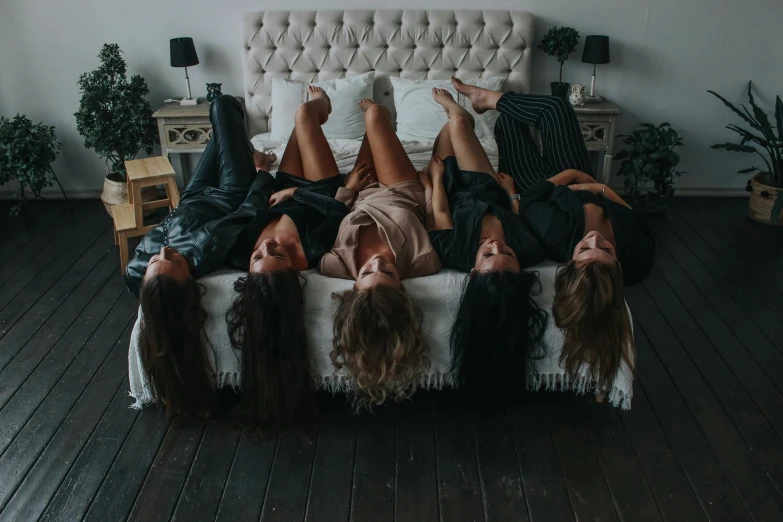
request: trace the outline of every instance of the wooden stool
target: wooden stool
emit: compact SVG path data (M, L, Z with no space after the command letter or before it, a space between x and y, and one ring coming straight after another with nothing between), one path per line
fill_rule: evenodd
M112 206L112 212L114 221L115 241L120 251L121 273L124 274L129 260L128 245L128 238L144 235L155 226L155 224L144 226L144 210L168 206L170 211L174 209L179 205L180 197L176 183L175 172L166 156L125 161L128 187L128 203ZM165 198L147 202L143 202L141 198L141 191L143 187L163 185L166 192Z

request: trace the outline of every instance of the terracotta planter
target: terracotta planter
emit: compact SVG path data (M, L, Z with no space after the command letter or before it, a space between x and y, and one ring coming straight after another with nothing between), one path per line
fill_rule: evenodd
M103 192L100 196L109 215L112 216L112 211L111 207L114 205L128 203L128 194L127 183L124 181L120 181L116 178L108 176L104 178ZM146 187L141 190L142 202L153 201L160 198L160 193L156 187ZM144 211L144 217L148 217L154 213L155 209Z
M783 226L783 210L779 215L776 223L771 223L772 210L778 197L783 197L783 189L767 185L760 181L765 174L763 173L758 173L750 180L751 190L749 205L749 217L755 221L766 225Z

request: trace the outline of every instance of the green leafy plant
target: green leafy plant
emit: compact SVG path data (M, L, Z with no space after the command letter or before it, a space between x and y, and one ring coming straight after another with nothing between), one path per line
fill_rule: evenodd
M127 67L117 44L105 44L98 56L102 64L95 70L81 75L78 82L80 88L81 98L79 109L74 115L77 121L77 130L83 136L85 147L92 148L106 161L111 176L123 182L126 176L124 161L132 159L142 150L151 155L157 140L156 128L152 116L152 110L146 98L149 92L146 82L140 75L133 75L128 82L126 75Z
M758 182L778 188L783 188L783 103L780 96L776 96L775 111L776 128L773 127L768 116L755 102L752 92L752 82L748 83L748 97L752 113L742 104L742 111L720 95L713 91L708 90L751 127L752 131L734 124L730 124L725 127L742 137L739 143L723 143L713 145L711 148L744 153L755 153L762 159L764 168L758 166L754 166L740 170L738 174L762 173ZM783 197L778 196L772 209L770 219L773 224L777 222L778 217L783 209Z
M667 121L658 126L648 123L639 124L643 129L634 131L629 135L618 136L628 148L618 153L614 159L622 162L618 174L624 177L625 193L629 196L634 207L652 213L661 212L665 210L669 200L674 194L674 179L685 173L676 169L682 159L674 149L683 145L682 139Z
M15 179L19 186L15 196L19 202L10 209L13 216L18 213L25 200L25 191L28 187L38 198L42 189L51 186L54 175L51 164L57 157L62 147L56 136L55 128L41 123L35 124L25 116L17 114L13 119L0 117L0 186Z
M562 83L563 69L564 64L575 50L580 38L579 32L570 27L560 27L554 26L549 31L542 39L537 48L542 51L556 58L560 65L559 83Z

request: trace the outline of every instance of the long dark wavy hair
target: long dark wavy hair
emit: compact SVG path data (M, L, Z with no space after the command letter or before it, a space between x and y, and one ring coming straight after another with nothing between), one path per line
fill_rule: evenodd
M248 427L266 432L275 432L287 429L305 429L315 418L315 382L313 365L308 346L304 317L305 303L303 287L306 279L296 270L284 270L260 274L250 273L238 279L233 287L237 294L226 316L231 341L234 347L242 351L241 401L237 408L240 418Z
M588 365L588 375L602 390L610 387L623 361L633 370L634 366L632 356L635 352L631 321L626 308L624 294L623 274L619 263L611 264L596 262L581 263L571 261L559 269L555 279L555 295L552 312L556 325L563 330L565 338L560 358L560 362L570 377L575 379L582 364Z
M467 276L457 316L452 329L450 339L453 378L456 385L473 401L483 404L510 404L516 402L525 395L527 377L531 371L535 372L535 365L531 362L545 356L546 349L542 341L548 317L546 312L540 309L531 296L540 293L541 289L537 273L522 271L497 271L485 273L475 271Z
M190 277L183 282L164 275L158 275L143 279L140 294L140 301L142 314L139 343L143 366L150 380L153 396L164 403L168 417L180 416L211 417L216 405L215 376L208 356L204 325L207 315L202 305L204 287Z

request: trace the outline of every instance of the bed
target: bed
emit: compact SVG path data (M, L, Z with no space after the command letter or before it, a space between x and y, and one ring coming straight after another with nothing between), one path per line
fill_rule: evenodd
M464 80L503 76L503 90L530 92L533 18L528 12L502 11L347 10L343 11L278 11L249 13L243 17L241 27L241 50L248 131L256 148L282 156L284 141L272 139L270 124L273 114L270 77L277 76L306 84L374 72L373 98L388 107L396 118L391 76L419 80L448 80L453 74ZM404 287L425 313L424 333L431 350L431 368L419 384L426 389L450 385L448 337L461 295L465 274L444 269L436 275L404 281ZM308 271L305 290L307 331L321 387L334 392L349 390L352 384L344 372L336 372L329 359L333 315L336 307L330 295L350 287L353 282L323 277L315 271ZM205 327L211 346L212 361L221 385L241 387L240 356L230 345L223 315L233 297L232 285L241 272L221 271L200 280L208 290L203 300L209 316ZM550 319L545 336L548 356L537 363L537 375L519 376L520 389L541 389L599 393L583 373L575 379L567 379L558 362L563 336ZM129 353L130 392L137 408L154 401L137 349L138 321L134 328ZM633 391L633 372L624 364L606 395L611 405L630 410ZM330 143L342 173L350 170L358 152L359 139L330 139ZM542 283L542 293L536 298L542 309L551 310L556 264L547 262L536 267ZM432 140L404 141L405 149L417 169L425 166L432 149ZM492 139L481 140L493 164L497 167L497 147Z

